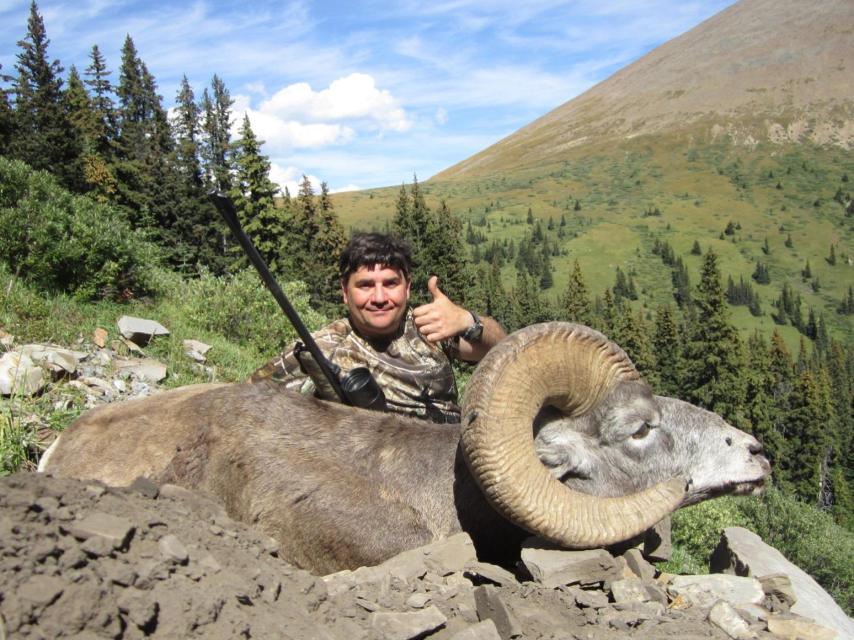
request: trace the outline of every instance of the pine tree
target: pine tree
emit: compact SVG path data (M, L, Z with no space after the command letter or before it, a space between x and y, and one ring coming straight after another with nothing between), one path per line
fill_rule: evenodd
M446 202L442 200L437 211L429 216L427 232L422 255L429 274L438 276L440 289L452 299L462 305L466 304L468 293L471 286L471 274L464 246L462 223L460 219L452 213Z
M736 329L729 321L729 316L715 254L710 248L704 257L701 278L694 299L696 317L691 326L685 348L685 370L684 389L689 400L718 413L736 425L740 424L745 391L743 375L744 363L742 345Z
M559 317L572 322L589 325L592 319L590 299L579 262L575 260L574 265L559 305Z
M12 78L2 72L2 64L0 64L0 155L8 154L14 130L14 114L9 97L10 91L2 86L3 83L11 82Z
M660 382L659 371L656 367L656 361L649 335L649 329L641 311L631 314L631 307L626 305L621 316L620 345L630 357L638 371L652 387L658 389Z
M90 53L91 62L85 73L87 79L83 82L89 89L91 96L91 105L100 120L95 133L95 142L93 151L106 162L110 161L114 153L113 145L117 134L116 130L117 124L114 100L115 91L109 79L111 72L107 69L105 60L97 45L94 45Z
M829 445L825 427L831 418L831 407L827 404L822 386L814 371L807 366L795 379L787 422L787 440L792 454L782 460L781 469L786 488L804 501L818 506L822 494L824 467Z
M282 211L276 207L275 198L278 188L269 178L271 165L269 159L261 153L262 141L258 140L253 131L248 116L245 115L239 132L240 138L234 144L234 185L231 191L231 195L242 224L261 255L274 273L281 270L282 241L285 231L285 220ZM244 262L242 254L239 262ZM192 97L188 102L192 105Z
M411 246L413 258L412 289L412 300L414 304L428 302L427 284L430 274L430 269L427 254L428 241L427 236L432 215L427 205L422 191L416 176L413 176L413 183L408 194L403 186L399 195L395 216L392 222L392 227L395 233L407 241Z
M211 84L212 98L206 88L203 94L201 108L203 114L202 127L204 134L204 144L202 150L206 175L206 181L209 187L227 192L231 189L230 164L230 145L231 107L234 102L222 79L215 74L212 79Z
M673 313L669 304L659 307L656 314L655 327L652 339L652 346L655 357L655 364L654 368L658 375L658 391L664 395L677 396L681 389L681 384L683 364L681 353L681 342L680 333Z
M16 133L11 142L12 155L35 168L49 171L58 177L67 187L74 187L76 182L72 163L75 158L74 140L64 107L61 75L63 70L58 60L48 61L47 48L49 44L42 17L34 0L30 6L27 35L17 43L21 51L17 56L16 68L18 75L13 84L13 91L15 96L14 115Z
M538 284L526 270L517 270L516 284L511 294L511 303L510 318L508 324L511 331L536 323L545 321L548 316L547 306L540 296Z
M88 186L84 171L85 159L94 153L99 123L97 115L93 109L84 85L75 67L72 65L69 71L67 87L63 95L63 106L70 125L69 130L70 139L66 142L73 151L73 157L66 168L66 173L70 188L75 191L80 192L86 191Z
M691 306L692 302L690 279L688 274L688 270L681 257L674 260L671 276L673 287L673 294L678 307L683 308ZM662 252L662 260L666 254Z
M334 306L340 304L340 286L338 278L338 266L337 259L347 243L347 239L334 208L327 183L322 180L318 206L319 222L319 232L312 245L312 250L319 256L323 257L321 266L322 272L321 296L327 310Z
M771 358L769 349L758 330L748 339L747 358L747 367L745 371L746 392L745 397L745 429L755 436L763 446L764 453L774 467L785 451L785 445L782 435L774 425L773 398L775 379L771 369Z
M189 185L201 192L204 182L201 164L199 142L201 134L200 109L196 103L194 94L186 76L184 74L176 99L175 116L173 122L173 130L175 142L177 168Z

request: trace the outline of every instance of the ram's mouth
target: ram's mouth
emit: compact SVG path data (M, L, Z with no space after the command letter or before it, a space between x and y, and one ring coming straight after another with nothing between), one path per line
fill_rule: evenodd
M685 497L680 507L684 507L714 498L726 495L760 495L765 489L769 476L765 474L756 479L744 481L726 483L722 485L714 487L709 487L699 490L693 488L693 482L689 480Z

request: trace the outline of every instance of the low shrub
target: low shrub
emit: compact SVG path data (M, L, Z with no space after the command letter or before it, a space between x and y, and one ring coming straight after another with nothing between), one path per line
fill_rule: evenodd
M159 250L138 231L132 229L123 211L116 207L95 202L87 197L73 195L58 185L55 178L46 172L33 170L26 164L0 157L0 254L0 258L14 275L22 278L45 292L71 294L82 299L130 297L146 293L150 288L150 268L160 262Z

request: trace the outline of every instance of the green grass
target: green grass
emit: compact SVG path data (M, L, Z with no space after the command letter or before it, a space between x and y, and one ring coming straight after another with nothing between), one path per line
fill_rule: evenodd
M54 296L39 293L20 280L10 287L11 275L0 266L0 328L16 337L16 346L32 342L51 342L66 346L85 348L91 341L94 330L100 326L109 332L108 346L119 346L119 355L127 355L127 350L118 343L119 334L116 322L124 314L157 320L171 331L169 335L155 338L144 350L146 356L158 359L167 365L166 388L210 381L240 381L296 338L295 332L253 271L243 271L232 277L217 278L207 275L195 280L184 281L174 274L160 272L157 278L157 292L152 297L121 304L107 301L89 302L63 295ZM62 430L86 407L83 393L60 383L49 383L41 393L33 397L14 396L0 399L0 475L33 467L41 451L46 430ZM300 283L285 283L282 287L309 328L316 329L326 323L326 318L309 308L305 287ZM184 339L196 339L211 345L205 366L199 366L184 354Z

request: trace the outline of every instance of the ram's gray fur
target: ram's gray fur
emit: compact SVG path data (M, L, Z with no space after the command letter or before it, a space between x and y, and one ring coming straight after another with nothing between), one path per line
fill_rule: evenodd
M557 323L517 333L492 351L471 380L464 404L463 425L440 425L323 402L280 391L273 384L207 385L183 388L143 400L103 407L81 417L61 437L44 469L59 475L99 479L109 484L126 485L139 476L205 490L220 497L232 517L248 522L278 539L285 559L318 573L380 562L396 553L462 530L469 531L481 555L491 557L507 553L528 530L569 546L587 547L613 543L634 535L679 506L727 492L745 493L761 485L770 470L754 438L728 425L716 415L674 399L653 396L619 349L588 328ZM584 360L597 371L557 390L501 377L503 373L522 366L531 341L548 341L536 361L548 360L558 343L570 342L576 356L567 360L570 377ZM533 501L518 507L515 486L506 487L504 461L494 440L506 438L502 429L528 432L515 464L533 487ZM527 403L546 406L539 414L519 417L500 391L510 383L542 396ZM593 522L574 522L582 512Z

